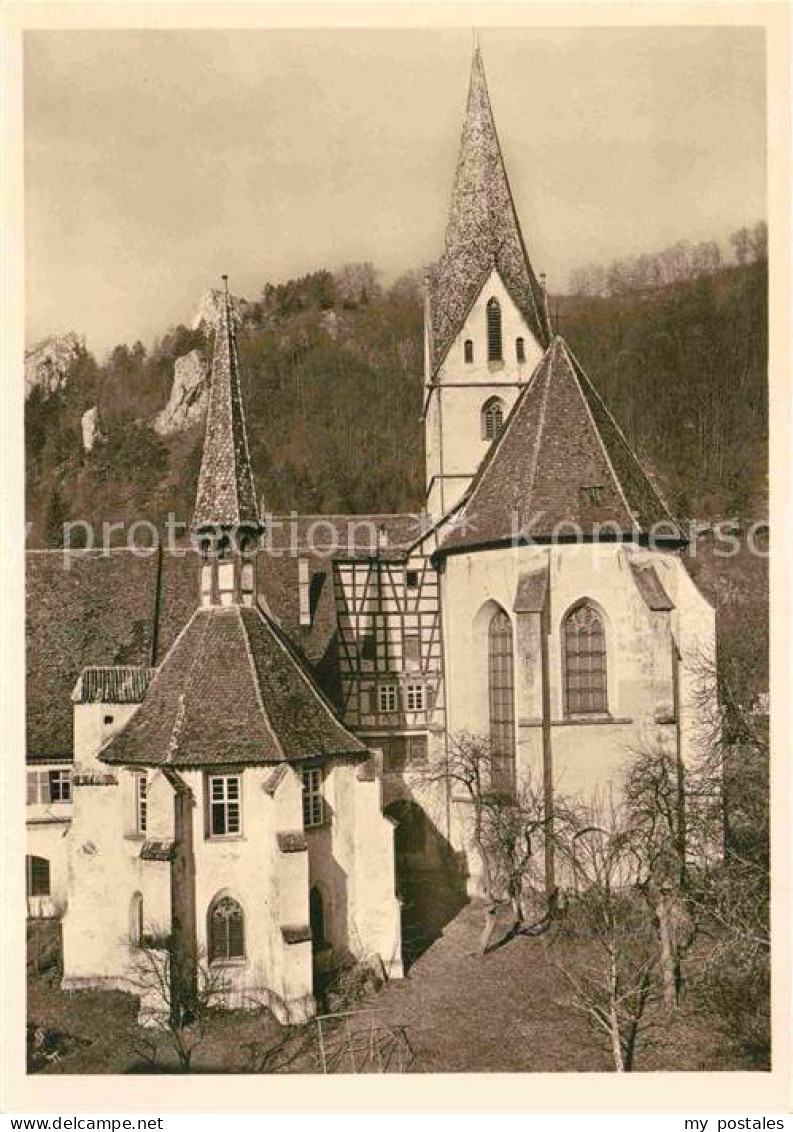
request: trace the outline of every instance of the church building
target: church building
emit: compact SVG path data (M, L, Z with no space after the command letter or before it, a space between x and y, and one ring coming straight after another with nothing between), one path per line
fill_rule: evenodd
M540 782L550 809L558 792L583 798L618 787L631 751L663 746L685 767L696 751L694 700L697 666L715 653L715 614L684 566L685 537L577 357L552 327L544 286L532 268L515 209L477 46L443 252L426 278L424 403L427 508L423 515L301 516L287 537L258 512L251 471L237 359L234 305L225 297L215 335L205 443L193 520L194 548L140 557L128 551L73 552L66 572L61 551L28 554L28 915L63 915L65 987L131 987L130 973L138 940L168 936L193 965L223 966L229 1005L263 1004L290 1022L311 1016L317 965L343 954L379 963L387 978L401 976L410 906L443 904L445 885L478 892L480 865L470 839L470 805L443 770L458 735L484 736L494 751L491 788L508 792ZM546 885L555 884L552 861L546 861ZM322 554L322 529L334 553Z

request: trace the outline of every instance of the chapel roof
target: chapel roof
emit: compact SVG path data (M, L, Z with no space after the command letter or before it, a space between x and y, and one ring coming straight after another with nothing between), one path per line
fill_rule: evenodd
M477 45L473 55L468 98L446 232L445 252L428 273L428 324L431 375L435 375L462 326L473 303L493 269L498 272L507 290L541 346L547 347L551 334L544 290L533 271L520 228L497 134L480 51Z
M323 755L364 755L366 747L342 725L278 625L260 609L234 606L197 609L174 643L150 683L145 700L126 725L102 749L99 758L109 764L186 767L207 767L282 763Z
M256 530L260 525L248 445L241 391L235 327L236 318L227 287L216 326L204 444L192 525L194 530L247 527Z
M498 438L493 442L462 500L446 519L447 533L441 538L441 552L499 543L569 537L579 528L586 539L607 537L638 538L655 528L660 541L683 542L683 536L613 417L563 339L556 336L527 384L523 388Z

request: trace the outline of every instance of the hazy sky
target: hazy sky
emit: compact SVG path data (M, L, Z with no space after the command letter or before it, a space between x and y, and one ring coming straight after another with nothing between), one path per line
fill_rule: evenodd
M468 81L472 34L455 30L339 31L109 31L27 32L25 46L27 341L73 328L98 355L119 341L151 341L177 322L190 320L200 295L227 270L234 292L255 299L263 284L365 258L383 270L385 281L440 254ZM527 245L536 270L547 272L550 290L564 290L571 268L628 254L658 250L680 238L724 240L735 227L765 215L765 80L761 29L684 28L483 30L480 39L495 117Z

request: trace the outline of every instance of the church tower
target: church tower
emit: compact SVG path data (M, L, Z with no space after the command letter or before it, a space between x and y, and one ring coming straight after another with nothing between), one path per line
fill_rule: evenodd
M192 528L202 552L200 588L202 606L253 605L255 592L255 559L257 538L262 530L255 494L242 401L235 329L236 315L229 295L226 275L215 335L210 394L203 451Z
M552 340L545 293L532 269L516 213L496 131L479 46L475 46L466 111L446 233L444 253L427 275L425 309L425 392L426 508L436 519L450 510L459 500L510 412L522 385L526 383Z

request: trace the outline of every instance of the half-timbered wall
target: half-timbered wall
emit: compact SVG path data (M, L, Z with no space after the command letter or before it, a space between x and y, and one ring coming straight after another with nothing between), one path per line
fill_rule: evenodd
M431 758L444 728L444 704L439 579L428 558L417 556L401 562L378 559L334 562L334 592L337 610L344 722L383 752L385 774L398 774Z

